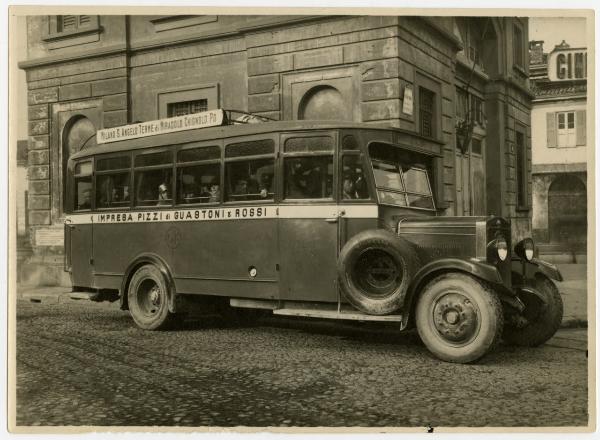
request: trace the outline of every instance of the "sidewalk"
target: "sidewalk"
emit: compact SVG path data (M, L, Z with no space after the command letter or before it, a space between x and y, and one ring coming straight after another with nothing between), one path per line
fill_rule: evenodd
M574 327L587 326L588 319L587 314L587 264L559 264L557 265L565 281L556 283L562 297L564 306L563 319L562 327Z

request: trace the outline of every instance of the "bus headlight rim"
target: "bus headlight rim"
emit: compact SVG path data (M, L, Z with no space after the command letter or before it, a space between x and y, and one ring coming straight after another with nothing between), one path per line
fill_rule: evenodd
M533 239L529 238L525 238L515 245L514 249L515 253L518 257L527 261L531 261L534 257L535 253L535 245Z
M506 239L501 236L496 239L496 244L495 242L496 247L497 255L500 260L501 261L505 261L508 256L508 245Z

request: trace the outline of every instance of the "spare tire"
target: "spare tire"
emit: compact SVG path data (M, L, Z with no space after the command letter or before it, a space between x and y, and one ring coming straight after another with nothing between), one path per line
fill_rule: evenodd
M402 306L409 285L419 267L419 260L413 245L404 239L387 230L368 230L360 233L351 238L345 245L340 254L338 262L338 276L342 292L349 302L359 310L369 314L378 315L390 314Z

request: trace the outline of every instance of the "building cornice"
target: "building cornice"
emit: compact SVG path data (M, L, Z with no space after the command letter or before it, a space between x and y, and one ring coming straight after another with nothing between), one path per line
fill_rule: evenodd
M123 55L127 52L127 48L125 44L114 45L90 50L73 54L73 53L62 55L51 56L18 62L18 68L26 70L38 67L41 67L68 62L93 58L118 55Z
M576 172L587 172L587 163L557 163L555 164L532 164L532 174L549 174L553 173Z
M464 46L461 40L451 32L442 26L441 26L436 22L434 17L421 16L419 18L444 37L447 38L456 51L464 50Z
M311 15L274 20L272 16L257 20L256 22L247 26L240 27L239 25L232 26L217 33L213 31L188 34L180 38L172 38L155 39L132 43L128 48L125 43L96 49L88 50L78 53L70 53L62 55L50 56L23 61L18 64L18 67L25 70L33 68L98 57L122 54L130 54L139 51L150 50L162 47L182 45L200 41L239 36L243 36L244 34L273 28L284 25L300 23L317 19L323 20L327 19L343 17L343 16L335 16Z
M581 94L579 95L567 95L561 96L541 97L537 97L532 100L533 103L548 102L558 102L582 100L587 100L587 94Z

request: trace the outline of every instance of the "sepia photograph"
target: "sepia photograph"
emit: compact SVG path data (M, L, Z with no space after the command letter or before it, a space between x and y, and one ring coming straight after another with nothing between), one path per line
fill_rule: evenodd
M595 217L594 10L364 9L35 6L9 7L9 163L8 428L11 433L129 431L332 433L436 432L451 429L590 432L595 430Z

